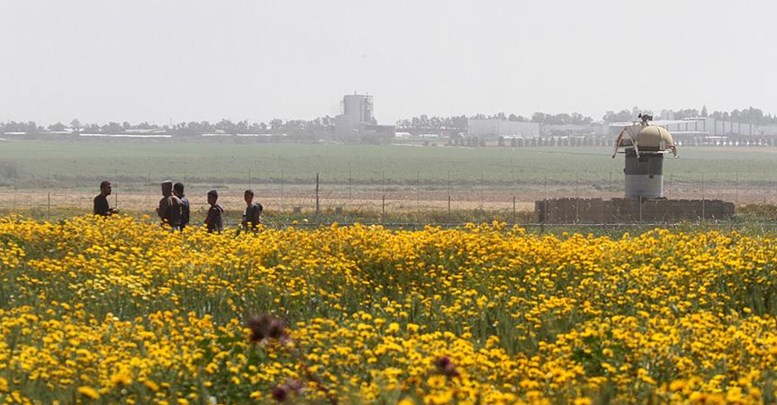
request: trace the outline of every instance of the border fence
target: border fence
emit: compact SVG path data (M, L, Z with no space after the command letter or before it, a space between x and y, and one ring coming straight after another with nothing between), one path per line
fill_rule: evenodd
M188 182L185 178L172 180L185 182L187 196L191 202L193 221L205 216L207 190L219 189L219 203L229 212L239 212L244 208L243 191L248 187L255 191L257 200L263 204L268 218L307 219L311 222L337 221L341 222L402 223L420 225L425 223L452 224L487 221L495 219L528 225L546 222L535 216L535 202L564 199L610 200L623 198L623 175L617 176L611 172L608 180L602 181L601 176L594 179L586 173L570 171L563 176L566 180L547 181L548 176L541 182L491 176L482 172L478 178L442 180L426 178L419 172L414 182L400 182L385 178L375 183L354 182L352 178L326 173L311 173L308 181L285 182L282 174L271 181L255 178L249 171L243 183ZM7 213L31 213L38 218L56 218L64 211L70 214L91 213L93 199L99 192L99 177L80 173L75 177L63 179L52 173L50 179L6 178L0 189L0 211ZM699 173L678 178L670 174L664 177L664 195L669 200L721 200L739 205L748 204L772 204L777 196L777 184L743 180L737 173ZM146 176L127 176L117 172L107 178L113 182L113 193L109 198L110 204L124 211L155 216L155 209L161 194L159 183L162 179L152 179L150 173ZM565 224L580 224L581 215L566 216ZM227 222L236 223L235 214L228 214Z

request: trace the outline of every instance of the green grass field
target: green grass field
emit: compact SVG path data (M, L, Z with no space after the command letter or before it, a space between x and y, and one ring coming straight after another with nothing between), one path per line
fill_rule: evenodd
M99 180L109 179L117 183L110 203L139 218L148 214L155 220L154 209L159 197L158 181L167 178L186 182L195 222L204 219L206 189L217 188L221 195L220 202L227 210L226 219L230 226L239 221L243 206L242 189L251 184L266 207L268 225L282 227L294 223L313 226L323 223L446 224L500 221L526 224L534 222L534 200L546 198L610 198L623 196L623 156L611 157L611 149L603 147L565 148L474 148L346 145L238 144L231 140L184 142L176 141L98 140L73 142L53 141L9 141L0 143L0 214L19 214L41 219L56 220L89 213ZM777 148L689 148L680 150L680 159L667 159L664 165L666 194L669 198L720 199L737 203L739 219L728 225L738 227L761 227L773 221L777 179ZM321 180L320 213L316 216L315 177L318 172ZM631 226L614 232L634 232Z
M318 172L323 184L381 184L474 185L567 184L578 182L603 183L622 178L623 156L611 157L611 149L603 147L527 148L491 147L481 148L343 145L309 145L237 143L231 140L184 142L179 141L95 140L74 142L56 141L7 141L0 143L0 185L22 188L46 186L55 187L93 186L94 182L106 178L132 183L156 182L164 178L183 179L191 183L242 184L247 182L264 183L310 184ZM763 186L777 183L777 148L687 148L680 150L680 159L667 159L664 166L665 178L680 182L745 183Z

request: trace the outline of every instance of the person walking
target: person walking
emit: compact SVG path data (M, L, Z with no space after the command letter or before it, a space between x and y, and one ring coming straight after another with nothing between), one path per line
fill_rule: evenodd
M251 230L256 232L258 227L262 222L261 216L263 212L263 206L259 203L253 203L254 192L250 189L244 191L244 199L246 203L246 208L243 214L243 218L241 222L241 225L244 230Z
M180 199L172 193L173 184L172 181L164 181L161 184L163 198L159 202L157 212L161 220L163 226L168 226L173 230L180 230L181 218L181 208L182 204Z
M189 200L185 197L184 190L184 186L182 182L178 182L173 185L173 194L180 199L181 203L181 211L180 230L183 231L185 227L189 224L190 218L190 205Z
M207 200L209 205L210 205L205 222L208 232L215 232L220 233L223 229L223 209L217 202L218 198L218 194L216 190L212 190L207 193Z
M93 201L94 205L93 211L94 215L105 216L109 216L118 213L118 209L109 207L109 203L106 197L111 194L112 190L112 186L111 182L106 180L100 183L100 194L95 197Z

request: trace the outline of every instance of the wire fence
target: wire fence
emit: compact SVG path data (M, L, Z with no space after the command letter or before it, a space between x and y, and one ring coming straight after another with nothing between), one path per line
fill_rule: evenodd
M356 181L349 175L326 173L312 173L306 178L287 181L282 173L269 181L248 173L243 181L187 181L186 176L172 180L185 182L187 196L191 203L193 216L203 215L207 209L206 192L216 188L220 194L219 203L228 211L240 211L244 208L243 191L248 188L253 189L257 200L264 205L266 213L299 217L327 215L334 218L339 215L345 219L367 217L383 221L391 218L395 221L413 221L418 218L428 221L432 212L440 215L430 217L442 223L449 221L458 222L460 216L455 213L469 212L474 219L487 219L497 213L501 219L511 222L534 223L535 201L569 198L576 199L611 199L624 197L624 176L610 171L609 176L585 172L569 171L564 173L534 173L531 179L490 175L486 173L466 179L454 179L442 176L428 176L419 171L415 179L398 180L385 177L378 181ZM4 212L33 212L40 217L53 216L59 211L91 213L93 199L99 192L99 177L67 168L62 170L71 176L52 173L46 178L16 177L15 173L0 186L0 209ZM777 201L777 182L765 182L735 173L706 172L702 173L669 174L664 176L664 196L671 200L721 200L737 204L771 204ZM126 212L147 213L153 216L161 194L160 179L154 179L150 173L129 175L116 169L114 176L107 176L113 185L113 192L109 199L110 204Z

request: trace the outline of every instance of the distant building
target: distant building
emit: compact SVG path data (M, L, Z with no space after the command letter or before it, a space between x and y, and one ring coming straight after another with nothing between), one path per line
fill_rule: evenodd
M337 138L342 141L351 142L381 143L390 142L395 136L396 127L392 125L378 125L373 113L373 103L372 96L364 95L354 94L352 95L345 95L341 104L342 113L335 118L335 133Z
M777 125L760 125L749 123L718 119L711 117L692 117L680 119L664 119L675 115L671 110L662 110L661 119L651 121L652 124L660 126L670 131L677 145L688 146L764 146L777 144ZM607 132L611 137L620 132L622 128L634 124L634 122L609 122Z
M467 132L469 136L475 136L487 139L496 139L500 137L531 137L529 138L539 137L541 133L541 128L539 123L529 122L511 121L496 119L467 119Z
M591 135L596 133L596 129L593 123L587 124L547 124L542 126L542 132L543 136L582 136Z

